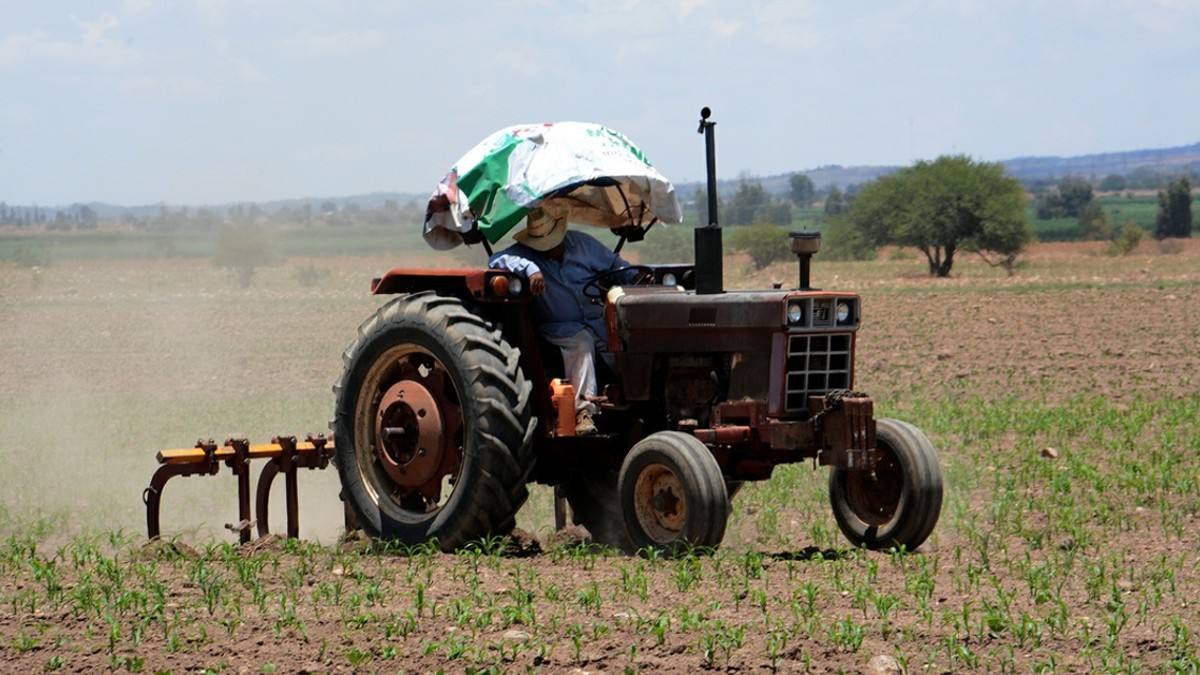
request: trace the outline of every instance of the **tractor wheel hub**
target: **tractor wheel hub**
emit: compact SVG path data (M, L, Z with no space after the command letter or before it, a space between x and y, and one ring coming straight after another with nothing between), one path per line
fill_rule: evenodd
M376 418L376 453L381 464L390 478L399 485L418 488L434 477L442 463L444 448L444 434L442 421L436 399L428 389L414 380L404 380L391 386L380 401Z

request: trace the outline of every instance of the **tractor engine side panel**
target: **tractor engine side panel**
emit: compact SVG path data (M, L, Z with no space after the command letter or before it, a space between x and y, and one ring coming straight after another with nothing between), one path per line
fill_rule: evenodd
M765 400L770 417L798 419L808 418L809 397L853 387L855 338L859 320L856 294L818 291L742 291L706 296L660 287L626 289L609 297L608 313L609 347L616 355L628 399L647 400L655 394L654 373L681 356L703 356L715 364L711 371L724 401ZM852 308L845 321L831 315L833 308L841 302ZM788 307L799 305L803 309L801 321L792 324L786 313ZM697 383L698 375L682 378Z

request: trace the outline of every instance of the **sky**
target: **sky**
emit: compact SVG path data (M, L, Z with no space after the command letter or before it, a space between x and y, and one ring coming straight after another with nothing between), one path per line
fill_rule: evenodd
M1200 142L1200 0L507 0L446 2L394 0L0 0L0 202L57 206L79 203L196 205L342 196L384 191L427 193L463 153L494 130L514 124L570 120L596 122L624 132L670 180L680 183L704 179L704 145L697 128L700 107L712 107L721 178L776 175L829 165L904 165L945 154L964 154L986 162L1025 156L1065 156L1183 145Z

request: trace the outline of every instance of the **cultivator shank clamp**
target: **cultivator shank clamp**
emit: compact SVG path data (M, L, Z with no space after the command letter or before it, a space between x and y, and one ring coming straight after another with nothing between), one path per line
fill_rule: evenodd
M147 532L150 539L160 537L160 506L163 489L169 480L177 476L202 475L217 475L222 463L229 467L238 479L238 522L226 525L227 529L238 533L240 542L247 543L251 538L251 529L257 525L258 537L269 536L268 514L270 490L276 476L283 472L285 478L286 498L287 536L293 538L299 537L297 469L301 468L314 469L327 469L334 453L333 443L323 435L309 436L299 443L294 435L273 437L270 444L252 445L244 438L230 438L220 447L212 440L199 440L193 448L160 451L155 458L161 465L153 475L150 486L143 491L143 498L147 511ZM260 472L256 488L253 521L251 515L249 462L253 459L266 459L267 463Z

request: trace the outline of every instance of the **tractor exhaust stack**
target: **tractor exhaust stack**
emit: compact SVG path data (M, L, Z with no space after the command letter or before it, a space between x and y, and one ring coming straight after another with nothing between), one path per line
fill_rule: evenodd
M723 294L723 252L721 231L718 221L718 205L714 127L716 122L708 121L712 111L707 107L701 109L701 118L697 132L704 134L706 147L707 189L707 202L708 224L696 228L694 237L695 255L696 287L697 294Z

